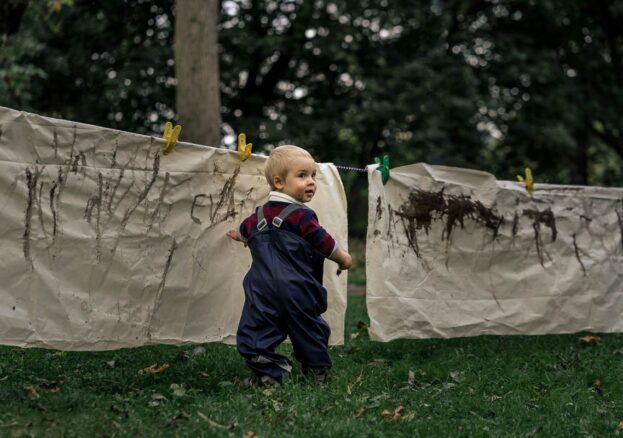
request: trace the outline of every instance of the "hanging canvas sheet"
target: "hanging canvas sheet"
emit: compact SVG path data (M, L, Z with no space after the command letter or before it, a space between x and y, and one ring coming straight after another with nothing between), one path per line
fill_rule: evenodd
M581 331L604 332L623 332L623 189L537 184L531 195L521 183L496 180L493 175L475 170L416 164L390 170L390 180L384 186L374 166L369 166L369 216L366 253L367 301L372 339L382 341L403 338L457 337L483 335L570 333Z
M179 142L173 153L162 155L164 140L84 124L52 119L0 107L0 299L0 344L27 347L46 347L67 350L104 350L158 343L175 344L220 341L233 343L244 299L242 281L251 263L250 250L225 235L267 198L269 188L262 173L266 157L254 155L243 163L236 152ZM319 164L317 195L309 206L316 210L322 224L344 248L347 244L346 199L338 172L332 164ZM332 329L331 344L342 344L346 297L346 275L337 276L337 265L327 260L324 280L329 296L329 311L324 315Z

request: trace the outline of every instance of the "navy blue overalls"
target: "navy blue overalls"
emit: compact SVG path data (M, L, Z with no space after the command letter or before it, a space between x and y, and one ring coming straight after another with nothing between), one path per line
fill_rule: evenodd
M257 209L258 222L256 231L246 240L252 255L252 265L243 282L245 293L245 302L237 333L237 349L246 360L247 364L258 376L267 375L278 379L291 370L291 363L286 357L275 352L275 348L289 336L292 343L295 357L302 365L303 372L321 373L331 367L331 360L328 351L329 325L319 316L327 310L327 293L322 283L324 256L302 237L292 232L280 229L281 225L294 210L305 207L291 203L269 224L264 217L263 206Z

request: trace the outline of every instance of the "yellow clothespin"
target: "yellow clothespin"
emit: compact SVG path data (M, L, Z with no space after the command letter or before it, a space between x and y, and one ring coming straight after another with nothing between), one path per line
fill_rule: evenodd
M252 143L246 143L246 136L244 133L240 133L238 137L238 151L240 154L240 158L242 161L246 161L250 156L252 151Z
M166 122L164 130L163 137L166 142L162 149L163 154L166 155L173 151L175 147L182 128L181 125L176 125L174 129L172 122Z
M530 194L532 194L534 190L534 182L531 169L529 168L525 168L525 177L520 175L516 175L519 182L521 182L525 183L526 189Z

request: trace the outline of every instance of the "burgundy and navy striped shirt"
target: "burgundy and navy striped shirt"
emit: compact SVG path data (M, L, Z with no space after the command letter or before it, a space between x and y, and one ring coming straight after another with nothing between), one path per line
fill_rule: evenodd
M308 208L301 208L290 214L282 224L280 228L298 235L302 237L324 256L329 257L334 251L336 247L336 242L332 237L320 224L314 211ZM264 216L268 224L272 224L272 220L285 208L291 203L284 199L290 198L279 193L274 195L272 191L268 202L263 207ZM245 241L254 234L258 232L257 227L258 220L257 211L245 219L239 226L239 233L243 240Z

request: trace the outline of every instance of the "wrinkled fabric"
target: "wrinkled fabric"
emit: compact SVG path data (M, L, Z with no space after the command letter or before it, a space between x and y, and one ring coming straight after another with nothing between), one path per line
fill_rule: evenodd
M403 338L445 338L491 334L495 335L572 333L581 331L604 332L622 332L623 325L623 189L592 187L536 184L532 196L521 183L496 180L494 176L480 171L422 164L415 164L390 170L390 179L384 186L374 166L369 166L369 216L366 252L367 298L371 339L382 341Z
M0 344L73 350L103 350L159 343L176 344L221 341L233 344L244 300L242 282L251 262L250 252L224 234L265 201L270 191L262 172L266 157L255 155L243 163L233 151L180 142L169 156L161 154L162 139L44 117L0 107L0 275ZM344 248L347 244L346 202L341 180L333 164L319 163L317 194L309 206L315 210L323 224ZM333 262L326 262L324 283L329 293L329 307L324 317L332 328L331 344L342 344L346 296L346 277L337 275Z

